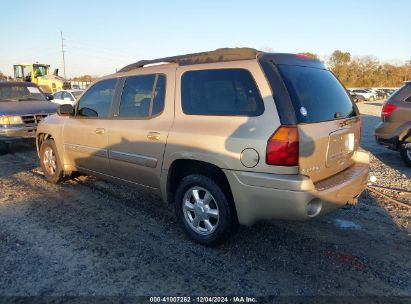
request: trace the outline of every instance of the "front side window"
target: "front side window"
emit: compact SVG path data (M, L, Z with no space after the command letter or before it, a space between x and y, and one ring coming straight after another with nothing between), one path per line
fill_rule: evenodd
M165 94L165 76L153 74L154 75L147 75L133 76L126 79L121 97L118 117L141 118L147 118L158 114L163 111Z
M263 101L255 82L250 72L244 69L220 69L218 70L211 70L189 71L184 73L182 77L182 106L184 114L197 115L215 115L238 116L260 116L264 111L264 106Z
M104 118L108 117L114 94L117 79L109 79L107 80L99 81L90 88L81 98L79 102L78 110L77 112L78 116Z

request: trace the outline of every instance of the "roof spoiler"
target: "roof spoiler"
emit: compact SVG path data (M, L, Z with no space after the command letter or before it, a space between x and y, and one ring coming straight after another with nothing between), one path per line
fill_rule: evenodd
M264 61L271 62L275 64L290 65L310 67L322 69L326 69L323 63L317 58L303 54L276 53L264 53L259 57L260 61Z

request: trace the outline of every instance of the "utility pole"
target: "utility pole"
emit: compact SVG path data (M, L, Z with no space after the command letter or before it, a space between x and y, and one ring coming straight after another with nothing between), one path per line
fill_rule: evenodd
M64 42L63 35L62 31L60 32L61 34L61 48L62 56L63 68L64 78L66 78L66 71L65 62L64 49L64 45L63 40Z

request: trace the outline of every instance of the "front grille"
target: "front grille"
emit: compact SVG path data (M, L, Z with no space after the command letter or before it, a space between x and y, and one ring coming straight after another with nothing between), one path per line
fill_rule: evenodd
M38 126L36 125L44 119L44 118L48 116L48 114L35 114L33 115L26 115L22 116L22 118L24 125L29 127L34 126Z

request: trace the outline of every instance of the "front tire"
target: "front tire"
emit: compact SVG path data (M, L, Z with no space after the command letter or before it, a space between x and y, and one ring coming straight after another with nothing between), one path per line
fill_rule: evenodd
M411 143L402 143L400 147L400 154L403 160L407 166L411 167Z
M54 140L48 139L41 144L40 151L40 164L46 180L52 183L57 183L65 179L66 175L64 171L59 157L57 151Z
M234 208L228 197L220 186L208 177L200 174L191 174L182 179L177 188L175 199L175 209L177 218L187 235L193 240L207 246L215 246L220 244L229 238L234 232L236 225Z

